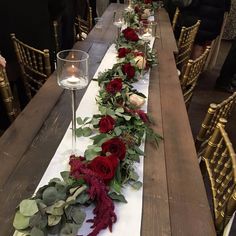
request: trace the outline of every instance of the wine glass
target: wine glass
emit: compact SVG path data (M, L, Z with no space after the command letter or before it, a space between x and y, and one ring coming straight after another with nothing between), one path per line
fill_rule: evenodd
M118 43L120 38L120 34L123 24L124 26L124 20L123 13L121 12L117 12L115 11L113 15L113 26L114 24L117 28L117 37Z
M142 21L141 23L140 21L140 26L138 32L139 37L144 43L144 55L142 68L141 73L141 80L143 83L147 83L147 79L146 81L144 74L145 70L145 63L147 60L147 45L151 40L153 36L152 34L152 30L153 28L151 22L147 21Z
M57 79L58 85L65 89L71 90L72 106L72 154L76 154L76 109L75 104L76 94L76 90L82 89L86 87L88 83L88 60L89 56L86 52L79 50L71 49L69 50L64 50L57 53Z

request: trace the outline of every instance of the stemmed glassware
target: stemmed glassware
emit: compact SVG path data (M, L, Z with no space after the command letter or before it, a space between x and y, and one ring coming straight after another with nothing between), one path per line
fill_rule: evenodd
M149 21L145 22L140 22L140 25L138 33L140 39L143 40L144 44L144 52L141 74L141 79L143 83L147 83L147 81L144 77L145 67L145 63L147 60L147 45L151 40L153 36L152 33L152 25Z
M123 12L114 12L113 19L113 23L117 28L117 39L119 43L119 41L120 35L123 24L124 26L124 21Z
M72 154L76 154L76 107L75 103L76 95L76 90L82 89L86 87L88 83L88 60L89 56L86 52L79 50L72 49L70 50L64 50L57 53L57 82L62 88L67 89L71 91L72 105Z

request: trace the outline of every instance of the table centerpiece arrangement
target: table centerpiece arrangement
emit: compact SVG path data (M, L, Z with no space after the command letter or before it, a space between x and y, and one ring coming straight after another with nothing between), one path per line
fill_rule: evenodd
M86 207L94 205L94 217L86 221L91 223L91 231L87 236L97 236L101 230L108 228L112 232L112 226L117 220L114 202L128 202L122 192L128 185L137 190L143 187L135 168L136 164L140 162L140 156L144 156L144 152L140 148L144 136L157 144L162 138L151 129L153 124L148 114L141 109L145 102L146 96L133 87L133 83L140 80L142 71L146 71L156 64L156 56L147 42L146 46L138 33L140 22L147 19L143 19L136 12L135 7L131 14L137 14L134 18L140 20L122 30L119 41L116 41L117 63L110 69L100 73L96 80L100 88L96 100L99 112L91 117L77 117L77 127L75 131L77 137L90 137L92 144L87 147L82 157L74 154L69 157L69 170L61 172L61 178L52 178L48 184L40 188L31 198L23 200L17 208L13 224L17 232L21 232L25 235L38 236L56 235L65 236L76 236L84 222L86 217ZM145 6L153 12L155 8L151 1L135 1L131 5L139 4L145 11Z

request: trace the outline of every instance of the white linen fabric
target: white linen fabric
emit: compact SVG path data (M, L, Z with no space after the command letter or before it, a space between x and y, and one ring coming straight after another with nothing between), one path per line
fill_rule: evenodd
M99 236L118 236L125 235L140 236L142 209L142 199L143 189L136 190L128 186L123 189L123 194L128 202L127 204L121 203L115 203L115 212L117 216L117 221L113 226L112 234L108 229L102 230L99 234ZM71 147L71 124L70 124L57 150L43 176L36 190L49 182L49 180L56 177L60 177L60 172L70 169L68 165ZM77 117L91 117L95 114L99 113L95 98L98 93L99 89L98 83L95 81L91 81L82 99L76 112ZM117 63L117 54L114 43L112 44L105 55L96 73L93 78L97 78L98 74L112 67L114 63ZM92 144L92 140L88 138L82 137L77 139L77 155L83 155L88 145ZM133 84L136 89L148 97L149 77L149 73L145 73L147 81L145 84L141 81ZM92 230L89 223L84 223L78 234L81 235L88 235ZM136 166L136 170L140 177L139 181L143 182L143 156L140 161ZM86 220L94 218L93 217L92 211L94 206L84 208L86 215ZM147 100L141 109L147 112ZM15 232L14 236L23 236L24 234ZM154 41L154 37L149 44L152 48ZM144 140L140 148L144 151Z

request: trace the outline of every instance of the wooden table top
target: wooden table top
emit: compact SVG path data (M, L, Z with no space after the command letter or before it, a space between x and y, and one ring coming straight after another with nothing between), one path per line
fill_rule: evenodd
M177 74L173 52L178 51L166 10L161 9L156 16L160 38L156 40L154 47L157 51L159 65L151 70L148 111L157 124L154 129L163 135L164 139L158 149L147 142L145 151L146 155L144 167L144 188L141 236L159 236L164 235L187 236L191 235L206 236L216 235L197 158L187 114ZM54 72L40 90L21 113L0 139L0 231L0 235L11 236L14 230L12 226L15 208L21 200L32 195L56 150L71 120L70 93L61 89L56 82L55 72ZM108 48L114 40L117 30L111 23L114 10L123 9L124 5L120 4L111 4L104 14L104 27L100 30L94 28L85 41L76 43L74 47L88 52L90 57L89 68L90 78L92 78ZM77 102L81 100L85 90L78 91Z

